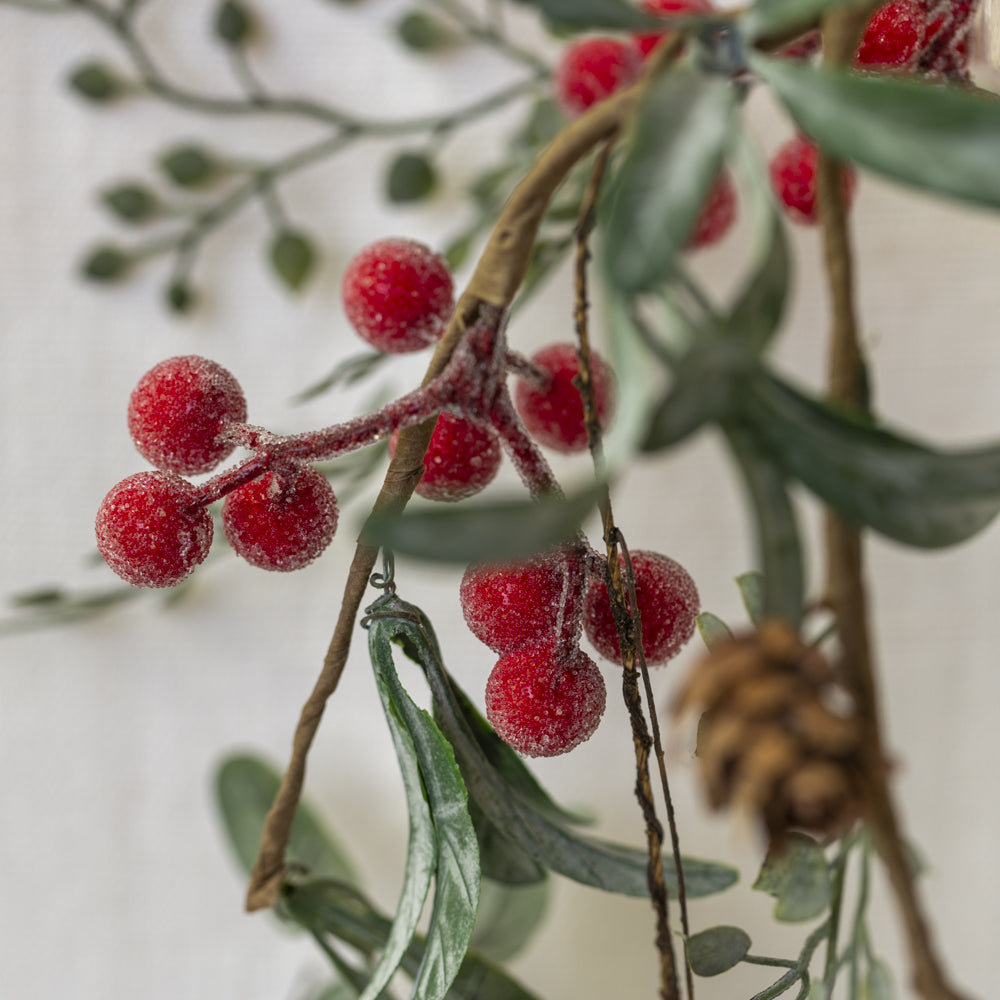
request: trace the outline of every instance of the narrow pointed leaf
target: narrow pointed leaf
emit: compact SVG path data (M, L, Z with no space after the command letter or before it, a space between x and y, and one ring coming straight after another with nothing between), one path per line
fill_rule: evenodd
M912 186L970 202L1000 209L1000 102L953 87L883 76L864 75L755 57L752 66L776 91L804 131L837 157L852 161Z
M585 29L637 30L656 26L656 20L622 0L516 0L524 5L538 8L547 18L561 26Z
M486 957L498 962L506 961L520 952L531 939L545 915L550 893L550 882L546 880L523 886L513 886L484 879L476 925L471 942L472 949Z
M733 633L721 618L709 612L703 612L696 617L696 624L700 635L706 646L711 647L721 642L733 639Z
M809 397L773 377L755 382L748 391L745 414L750 428L786 472L799 480L846 519L870 527L891 538L916 547L935 548L962 542L987 526L1000 510L1000 445L965 451L939 451L888 432Z
M757 0L738 21L746 38L752 40L816 26L820 17L828 11L850 3L856 4L858 0Z
M605 233L604 261L611 283L626 292L649 291L668 277L676 258L683 250L708 192L717 176L734 128L737 96L729 81L685 68L663 75L653 86L640 109L631 146L619 170L610 201L610 211Z
M744 606L751 621L755 625L760 623L765 615L765 601L766 585L763 575L757 571L751 571L737 576L736 581Z

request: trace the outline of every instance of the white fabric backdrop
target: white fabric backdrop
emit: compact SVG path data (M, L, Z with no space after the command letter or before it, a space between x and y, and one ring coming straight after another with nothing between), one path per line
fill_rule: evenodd
M240 910L243 886L223 846L211 801L210 770L225 752L244 746L284 761L295 719L326 647L361 507L354 507L325 558L298 574L269 576L226 559L201 571L190 599L169 611L153 596L96 621L0 641L0 741L4 778L0 806L0 987L10 997L270 999L302 996L326 974L315 948ZM204 309L182 322L169 318L157 300L167 272L158 262L112 293L85 286L73 276L83 248L113 230L94 194L113 179L148 174L152 158L172 138L223 142L248 155L286 148L318 134L308 127L260 119L253 124L203 119L140 98L110 110L83 107L61 83L69 67L94 54L124 65L112 43L81 16L40 17L0 8L0 396L4 482L0 512L3 595L56 581L89 587L109 577L88 564L95 507L111 484L142 467L124 427L126 397L141 372L173 353L204 353L232 369L246 389L252 421L291 431L343 420L371 402L371 388L338 392L296 409L289 397L357 348L338 305L338 281L345 261L363 242L397 232L440 244L468 218L460 188L514 121L502 115L448 145L446 190L428 206L390 213L380 201L377 180L391 146L371 144L298 177L283 190L291 216L316 235L324 260L306 295L290 297L265 273L263 214L251 207L209 243L199 271L209 288ZM992 996L1000 907L997 777L997 528L971 544L927 557L875 542L871 570L890 736L907 823L931 868L921 887L956 980L982 997ZM997 435L1000 347L995 328L997 220L863 178L855 217L860 295L882 413L937 440L959 444ZM384 0L353 6L293 0L261 4L268 29L255 51L263 76L285 90L321 92L334 102L387 117L460 105L503 79L503 64L490 55L457 54L429 64L395 49L388 28L403 6ZM732 578L751 566L741 502L717 441L704 435L665 462L638 462L618 489L617 514L633 545L667 552L691 569L706 607L735 622L742 616ZM353 655L311 758L308 791L352 849L378 902L391 908L401 870L405 819L396 769L362 650ZM651 916L640 902L599 895L560 881L547 928L513 968L540 996L601 998L655 994ZM610 709L595 739L571 755L536 766L561 799L595 807L605 834L641 842L628 731L609 670ZM148 10L145 28L175 78L208 90L232 89L222 57L207 37L212 5L189 0ZM798 286L780 352L783 365L815 381L822 371L826 326L816 233L796 231ZM438 622L451 666L468 689L480 691L491 659L460 623L455 573L402 563L400 580ZM683 843L693 854L736 857L751 882L761 847L747 826L702 815L680 739L673 764ZM800 935L772 924L769 901L743 888L692 908L695 927L738 922L754 929L756 953L791 954ZM568 280L564 273L511 331L520 348L570 336ZM740 973L699 984L704 1000L750 994L769 980ZM752 111L763 148L772 149L792 131L773 109L756 102ZM706 276L724 283L739 267L739 237L699 262ZM887 904L877 904L874 942L900 968L898 938ZM423 359L395 364L380 386L400 392L416 382ZM655 680L663 705L693 650Z

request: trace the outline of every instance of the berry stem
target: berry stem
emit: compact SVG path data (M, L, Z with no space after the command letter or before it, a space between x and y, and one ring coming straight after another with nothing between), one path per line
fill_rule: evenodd
M918 896L889 782L873 653L864 572L863 538L859 529L828 511L826 526L826 550L829 602L835 614L845 679L852 693L863 732L867 785L867 818L877 850L884 864L900 911L909 949L914 988L924 1000L960 1000L960 996L947 983ZM849 237L839 163L821 151L819 182L820 213L833 318L829 366L829 399L863 414L870 413L864 364L859 339ZM825 60L835 65L846 65L854 53L867 11L848 9L828 14L823 25Z

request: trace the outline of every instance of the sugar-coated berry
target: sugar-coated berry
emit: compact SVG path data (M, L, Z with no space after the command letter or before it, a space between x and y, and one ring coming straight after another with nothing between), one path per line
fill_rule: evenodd
M789 217L794 221L809 225L816 224L819 218L817 197L819 149L804 136L796 136L779 148L770 162L770 179L773 190ZM844 200L848 207L852 203L857 183L857 174L850 165L845 165L841 172Z
M320 555L333 538L338 523L338 505L333 491L326 478L309 465L295 470L268 473L227 495L223 503L222 520L225 536L234 550L254 566L271 571L290 571L302 568Z
M926 34L917 65L918 71L948 78L968 79L970 49L969 42L969 31L973 14L977 5L975 0L922 0L922 7L927 24Z
M873 69L905 69L912 65L919 50L923 47L927 26L924 12L917 0L892 0L876 10L867 23L856 54L856 64Z
M494 667L488 680L485 697L487 718L499 736L518 752L531 757L548 757L565 753L589 738L597 728L605 708L606 690L603 678L594 661L579 649L559 653L554 638L522 647L502 657Z
M208 555L213 535L212 516L205 507L197 505L198 489L173 472L149 471L130 476L113 487L102 501L97 514L95 526L98 549L108 565L118 575L135 586L154 588L173 586L188 576Z
M713 13L713 5L707 0L643 0L639 7L646 13L655 16L707 15ZM632 39L643 59L670 35L669 30L659 32L647 32L635 34Z
M558 554L542 553L528 560L510 563L472 565L466 571L460 584L460 602L467 625L478 639L498 653L507 653L554 633L564 598L566 575L564 558Z
M639 51L630 43L614 38L593 37L581 39L567 46L557 67L554 82L556 100L568 116L575 117L636 79L640 65Z
M687 242L687 250L698 250L712 245L721 240L731 227L736 218L737 202L736 188L728 171L723 170L711 188Z
M631 555L642 636L642 646L648 665L661 664L674 657L694 633L700 601L694 582L685 569L668 557L651 551L633 551ZM617 631L604 578L596 576L589 581L585 597L584 628L588 639L603 656L620 664L623 660ZM624 557L619 561L624 570Z
M550 376L543 386L533 379L521 378L516 385L514 395L515 406L528 432L543 445L566 454L587 449L587 437L582 400L574 381L580 371L576 347L569 343L558 343L542 349L531 358L532 363ZM591 371L598 421L603 431L609 423L614 409L614 380L610 369L597 352L591 351Z
M203 357L188 355L168 359L158 364L143 376L131 394L128 410L128 426L137 450L152 464L162 470L191 475L209 471L231 453L234 447L223 434L228 423L246 421L247 409L244 393L236 380L224 367Z
M343 278L342 292L345 311L350 322L360 336L378 350L387 353L405 353L420 350L436 342L444 331L454 305L453 281L445 259L424 245L411 240L391 238L373 243L362 250L350 261Z
M490 427L443 411L439 416L424 458L424 472L416 488L416 493L426 499L442 501L458 501L478 493L488 485L496 475L502 460L502 455L496 434ZM394 453L398 433L394 433L390 440L390 452Z

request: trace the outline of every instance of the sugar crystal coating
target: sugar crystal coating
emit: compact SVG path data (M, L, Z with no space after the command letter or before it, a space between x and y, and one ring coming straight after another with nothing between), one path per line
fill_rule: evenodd
M175 473L155 471L135 474L116 484L104 498L98 510L95 525L98 549L111 569L128 582L136 586L154 588L173 586L189 575L208 554L213 536L213 521L207 509L197 506L198 490Z
M296 471L270 472L227 495L223 503L222 518L225 536L235 551L254 566L271 571L291 571L304 567L322 553L334 536L338 520L338 508L335 495L327 479L310 466L302 466Z
M515 387L514 400L516 408L528 432L542 444L560 452L569 453L586 450L587 438L582 400L574 381L580 369L575 345L561 342L542 349L530 359L533 363L551 376L547 385L542 386L526 378L520 379ZM603 431L609 423L614 409L614 380L610 369L597 352L591 351L591 368L598 421Z
M772 189L792 221L812 226L818 222L819 210L817 194L819 149L802 135L792 138L782 145L771 159L769 171ZM857 185L857 174L851 166L845 165L842 171L842 187L845 203L850 208Z
M512 563L472 565L465 571L460 587L460 602L467 625L479 640L498 653L508 653L554 632L564 594L564 560L557 555L541 554L531 559Z
M918 59L917 69L922 72L951 79L965 80L969 79L969 66L970 52L969 35L973 16L977 6L977 0L922 0L921 5L927 25L923 46Z
M594 661L579 649L573 649L558 655L554 638L525 646L502 657L492 670L486 688L486 716L499 736L519 753L534 757L547 757L565 753L589 738L597 728L605 708L606 690L603 678Z
M424 458L424 472L415 492L426 499L441 501L458 501L478 493L488 485L496 475L502 460L502 454L495 431L489 427L443 411L439 416ZM390 440L390 452L394 453L398 433L394 433Z
M924 43L927 27L924 11L916 0L893 0L877 9L867 23L856 54L856 64L873 69L904 69L910 66Z
M212 361L196 355L173 357L159 363L142 377L131 395L128 410L128 426L137 449L151 464L163 470L190 475L211 471L235 448L222 434L228 422L245 422L247 414L246 400L238 382L226 369Z
M645 658L649 665L661 664L674 657L694 633L700 601L694 581L683 567L668 557L654 552L638 550L631 553ZM620 664L623 663L618 635L604 578L595 576L589 581L585 598L584 629L588 639L603 656ZM624 558L620 556L620 563L624 570Z
M712 13L714 7L706 0L643 0L639 7L646 13L655 16L664 15L669 17L684 15L703 15ZM643 59L655 48L671 35L671 31L665 31L633 34L634 42Z
M421 243L391 237L372 244L360 251L350 262L343 277L342 292L345 311L350 322L360 336L378 350L387 353L405 353L420 350L436 342L443 333L453 308L454 297L453 282L445 260Z
M554 85L557 102L568 116L575 117L636 79L640 64L639 50L627 42L612 38L584 38L567 46L563 52L555 74Z
M721 240L731 227L736 217L737 199L736 190L729 172L723 169L709 191L687 243L687 250L697 250L711 245Z

